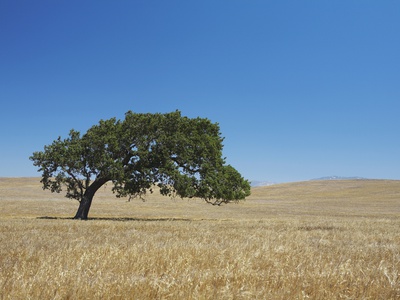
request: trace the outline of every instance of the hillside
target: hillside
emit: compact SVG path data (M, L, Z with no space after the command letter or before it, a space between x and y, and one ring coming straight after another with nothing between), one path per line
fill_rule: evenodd
M271 202L276 204L276 206L286 206L295 214L307 213L312 214L324 214L355 215L400 215L400 181L396 180L336 180L332 181L311 181L288 183L264 187L252 188L251 200L262 203L265 202Z
M355 200L355 199L368 201L379 200L400 199L400 181L396 180L321 180L298 182L279 184L270 186L256 187L252 189L252 199L262 199L299 200L315 200L324 201L328 199L333 199L346 201L350 199Z
M160 196L157 192L147 195L144 202L139 199L134 199L128 203L126 198L118 199L110 191L110 186L103 188L96 194L89 217L163 218L219 219L234 218L256 219L269 218L278 215L326 215L359 216L400 216L400 181L388 180L337 180L333 181L309 181L280 184L252 188L252 195L238 204L232 204L216 207L205 204L201 199L172 199ZM74 215L78 202L74 200L67 199L61 194L55 194L42 190L39 178L0 178L0 200L3 210L0 216L24 216L31 217L54 216L70 217Z

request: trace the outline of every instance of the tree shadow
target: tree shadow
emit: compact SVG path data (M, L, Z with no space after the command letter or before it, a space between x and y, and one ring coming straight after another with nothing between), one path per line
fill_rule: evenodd
M305 231L310 231L321 230L325 231L338 230L342 230L342 228L333 226L324 226L320 225L322 226L302 226L298 227L298 230Z
M178 218L150 218L152 217L146 218L122 217L93 217L83 221L116 221L120 222L139 221L153 222L166 221L185 221L189 222L194 221L201 221L205 219L200 219ZM70 217L60 217L44 216L40 216L42 217L38 217L35 219L56 220L75 220L74 218Z

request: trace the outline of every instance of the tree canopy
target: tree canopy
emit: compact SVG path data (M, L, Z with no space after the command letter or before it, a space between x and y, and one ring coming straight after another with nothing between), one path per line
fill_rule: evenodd
M215 205L241 200L250 194L250 184L231 166L226 164L222 154L223 145L219 125L205 118L190 118L182 116L179 111L164 114L158 113L134 113L128 110L124 120L111 119L103 120L89 129L83 135L72 129L65 140L60 137L51 144L44 147L43 151L34 152L30 158L42 174L43 189L48 189L52 192L60 192L66 188L66 197L78 200L80 204L75 219L87 219L94 194L105 183L112 182L112 189L117 197L128 196L141 196L157 185L162 195L176 195L189 198L196 197L202 198L208 203Z

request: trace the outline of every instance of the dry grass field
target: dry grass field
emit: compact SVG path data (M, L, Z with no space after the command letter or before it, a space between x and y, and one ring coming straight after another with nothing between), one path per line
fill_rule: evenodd
M368 180L342 181L315 181L283 184L252 189L252 195L245 202L217 207L210 206L200 200L172 199L149 194L146 203L136 198L129 202L114 197L106 187L95 196L88 221L70 220L77 208L77 202L41 189L38 178L0 178L0 299L400 299L400 181Z

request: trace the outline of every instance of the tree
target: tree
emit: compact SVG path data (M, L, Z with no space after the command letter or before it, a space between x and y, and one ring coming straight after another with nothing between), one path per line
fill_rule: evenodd
M158 186L161 194L170 196L175 195L188 198L197 197L203 198L206 202L215 205L241 200L250 194L250 184L231 165L226 165L222 153L223 144L218 123L211 123L208 119L183 117L179 111L164 114L136 113L128 111L122 121L115 118L104 120L93 126L83 135L72 129L65 140L60 137L51 144L44 147L44 151L34 152L30 159L42 174L41 182L44 189L59 193L66 188L66 197L78 200L80 204L74 219L87 219L92 200L97 190L106 183L111 181L113 185L112 189L117 197L130 196L142 196L148 191L153 192L152 187Z

